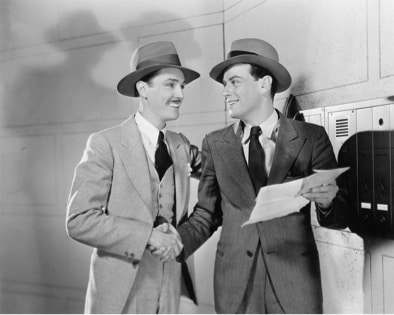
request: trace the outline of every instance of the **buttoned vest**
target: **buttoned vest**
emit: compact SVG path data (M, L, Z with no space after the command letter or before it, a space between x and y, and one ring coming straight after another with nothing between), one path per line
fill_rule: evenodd
M174 208L175 204L175 192L174 171L173 164L168 168L161 181L160 181L156 170L151 160L148 159L149 168L151 185L152 191L152 213L154 220L158 214L163 217L171 224L175 214Z

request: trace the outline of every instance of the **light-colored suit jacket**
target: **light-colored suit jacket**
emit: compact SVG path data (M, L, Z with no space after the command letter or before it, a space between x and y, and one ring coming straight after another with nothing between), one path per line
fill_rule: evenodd
M184 244L186 258L193 253L213 232L218 226L222 226L221 236L217 246L214 280L215 308L218 313L236 313L245 295L254 258L259 240L266 266L272 281L273 287L281 305L287 313L318 313L322 311L322 294L318 254L310 222L310 204L294 214L241 228L242 224L247 221L254 206L256 197L245 160L241 141L242 131L238 122L231 126L211 133L204 138L202 149L202 174L200 180L198 202L189 220L180 226L178 230ZM268 185L280 183L310 175L313 169L329 169L337 166L331 145L323 127L288 119L280 114L280 126L272 165L268 180ZM347 208L342 198L338 195L331 210L326 213L318 210L318 218L321 225L336 228L345 228L347 223Z
M152 212L152 192L147 159L142 141L133 115L120 125L91 135L89 139L81 161L76 169L68 203L66 227L69 237L94 248L91 260L89 281L86 299L85 313L121 313L138 271L138 266L151 234L154 220ZM167 131L166 136L174 166L176 197L176 222L178 223L187 212L189 193L189 177L191 173L198 170L200 165L200 158L197 148L190 145L188 140L181 134Z

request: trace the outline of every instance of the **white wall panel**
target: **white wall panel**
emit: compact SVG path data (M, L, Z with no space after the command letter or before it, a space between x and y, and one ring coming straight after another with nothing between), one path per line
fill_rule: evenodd
M225 0L223 1L224 5L224 10L226 10L233 6L234 6L238 3L242 1L243 0Z
M43 135L39 136L28 136L0 138L0 165L1 163L0 176L2 179L0 182L0 203L4 204L23 205L54 205L57 201L56 189L57 181L55 155L55 137L52 135Z
M255 37L263 39L272 44L278 51L280 61L291 73L293 79L292 88L287 92L295 94L314 92L362 82L368 80L367 45L367 11L366 1L337 0L331 1L313 1L303 0L299 1L277 0L263 2L244 14L226 23L226 49L234 39L246 37Z
M126 25L131 28L179 19L201 15L205 15L218 12L223 10L223 4L222 0L182 0L184 1L174 0L161 1L153 0L117 0L116 4L110 0L86 0L82 1L74 0L58 1L61 13L72 14L79 11L86 12L91 12L100 22L104 29L109 30L122 29ZM60 26L62 38L81 36L98 32L99 30L96 25L91 25L87 28L81 27L81 25L73 25L69 24Z
M386 256L382 256L383 262L383 286L384 298L383 296L384 303L383 307L384 307L383 313L387 314L391 314L394 313L394 301L393 297L394 287L394 257Z
M392 12L394 12L394 2L389 0L380 0L380 35L380 57L381 65L380 73L381 77L392 76L394 75L394 37L393 18Z
M35 1L23 0L5 0L0 2L0 51L10 50L17 48L40 44L56 39L57 33L54 29L50 30L50 26L57 20L57 1L39 0Z
M322 276L323 292L323 307L324 313L364 313L364 297L362 292L364 277L364 252L347 248L319 242L318 245L320 256L320 263Z
M7 215L1 217L0 226L1 243L0 246L0 259L1 263L0 278L6 280L27 284L38 283L49 285L60 286L67 281L65 270L69 267L65 264L68 255L73 254L66 251L68 239L65 230L65 220L63 216L38 215L37 216L31 215Z
M0 293L0 304L2 308L2 313L27 314L32 314L36 313L45 314L45 313L50 314L65 313L66 307L65 309L66 303L60 298L51 296L41 295L37 294L33 295L29 292L26 293L24 292L5 291ZM78 313L82 313L81 309Z

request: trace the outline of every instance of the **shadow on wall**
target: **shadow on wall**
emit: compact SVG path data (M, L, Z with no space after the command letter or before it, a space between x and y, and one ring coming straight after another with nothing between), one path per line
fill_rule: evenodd
M20 279L27 282L32 281L47 285L61 285L58 278L68 269L66 260L62 263L61 257L65 257L63 243L57 243L65 237L64 222L64 206L61 198L57 198L57 192L62 189L62 194L68 195L68 191L63 191L63 185L57 175L59 171L55 169L63 167L56 162L58 151L56 144L52 137L56 131L62 132L61 124L68 122L82 122L113 117L117 110L118 97L115 86L112 90L94 80L92 70L101 61L103 54L112 46L104 44L90 45L85 48L73 49L72 45L76 42L59 39L55 41L48 35L59 34L59 30L80 29L93 29L104 34L93 14L81 11L72 13L61 18L58 23L45 32L49 44L56 48L55 52L15 59L8 63L14 71L9 75L3 72L1 79L5 86L1 102L0 128L9 128L6 133L11 136L6 138L7 152L3 148L1 154L6 162L3 166L4 175L10 179L1 185L1 197L5 203L2 210L11 212L13 208L23 205L29 213L21 226L7 226L3 232L6 236L1 247L5 250L1 256L7 258L1 265L1 275L12 280ZM24 254L9 252L15 246L21 246L29 251ZM16 127L36 126L33 131L38 136L30 137L30 130ZM105 43L112 43L117 39L113 36L105 34ZM50 306L42 305L38 312L53 312ZM45 223L60 222L58 227L49 227ZM13 312L20 307L24 307L22 302L20 306L15 305L8 312ZM61 220L52 221L53 215L58 216ZM5 305L0 305L0 312L4 309ZM64 164L64 157L59 158ZM18 230L23 230L19 235Z
M151 27L156 27L161 29L154 32L158 35L143 35L138 37L138 44L130 47L130 52L132 52L137 46L151 42L158 41L172 41L175 45L183 66L192 67L186 60L192 59L196 60L202 57L202 51L200 45L194 37L193 35L194 31L192 31L193 27L192 25L180 17L170 12L156 11L150 11L145 13L137 20L133 20L121 26L121 33L124 40L128 41L135 38L135 33L139 34L139 30L147 26L145 21L149 21L156 20L165 22L160 22L148 25ZM172 28L172 26L177 29L175 32ZM196 69L197 71L201 71L201 69Z
M387 98L389 101L393 101L394 103L394 95L392 96L387 97Z
M7 82L8 89L6 91L2 116L2 127L8 127L75 122L100 119L113 116L114 106L117 102L117 96L116 89L110 89L95 81L92 75L92 70L100 61L103 54L112 46L103 44L88 44L86 48L78 49L71 47L67 39L59 38L53 41L53 34L59 34L61 30L78 29L93 29L100 33L104 33L94 16L90 12L81 11L68 14L60 19L58 24L54 25L45 32L48 43L63 54L63 61L59 62L60 53L47 53L27 58L25 64L16 68L17 76L12 82ZM105 43L111 43L117 39L106 32Z

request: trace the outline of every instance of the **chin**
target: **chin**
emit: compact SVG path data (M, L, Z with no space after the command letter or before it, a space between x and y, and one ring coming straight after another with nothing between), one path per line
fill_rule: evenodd
M176 114L168 115L167 120L168 121L174 120L178 119L180 115L178 114L180 113Z
M234 119L238 119L239 117L237 114L230 110L229 112L229 116Z

